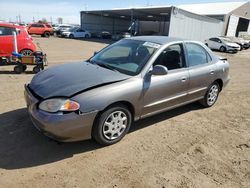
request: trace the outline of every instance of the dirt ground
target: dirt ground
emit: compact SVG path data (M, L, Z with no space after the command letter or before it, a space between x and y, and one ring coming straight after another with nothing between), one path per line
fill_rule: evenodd
M28 116L23 95L23 84L30 82L33 75L29 72L25 74L17 75L12 72L13 67L0 67L0 94L1 98L0 107L0 187L54 187L157 187L161 188L174 187L178 188L195 187L246 187L250 187L250 49L234 54L221 54L229 59L231 67L230 71L231 77L231 82L220 95L219 99L214 107L207 109L202 108L196 103L192 104L139 121L134 124L129 134L120 143L107 147L101 147L93 141L87 141L59 144L44 136L34 128ZM34 41L39 43L48 56L49 66L67 62L80 61L89 57L96 51L107 45L106 43L66 39L34 37Z

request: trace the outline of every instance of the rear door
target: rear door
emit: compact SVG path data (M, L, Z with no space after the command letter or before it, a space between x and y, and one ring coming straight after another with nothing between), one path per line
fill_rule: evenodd
M185 43L187 59L188 63L189 75L190 77L188 95L189 93L189 100L194 100L200 98L204 96L206 92L208 87L212 84L215 79L215 74L216 66L213 62L211 57L208 53L204 47L197 43L188 42L186 43Z
M37 24L31 24L31 26L29 26L28 31L30 34L36 34Z
M216 40L216 38L211 38L208 40L208 44L209 48L213 49L217 49Z
M16 33L16 29L11 27L0 26L0 56L10 56L13 51L14 51L13 42L13 37L12 32L15 31Z

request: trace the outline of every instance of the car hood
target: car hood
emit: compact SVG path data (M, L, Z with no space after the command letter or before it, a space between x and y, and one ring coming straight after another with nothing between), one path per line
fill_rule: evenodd
M60 97L69 97L79 92L103 85L112 83L130 78L131 76L123 74L86 62L79 63L73 63L56 66L45 70L35 75L29 85L29 87L34 93L43 98Z
M240 47L238 44L230 42L226 42L226 45L236 47Z

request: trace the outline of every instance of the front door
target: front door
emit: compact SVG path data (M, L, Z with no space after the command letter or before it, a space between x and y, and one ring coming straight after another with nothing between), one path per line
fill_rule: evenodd
M168 74L160 76L161 75L150 75L150 73L146 74L144 80L144 97L143 108L142 112L143 116L147 116L170 108L186 102L187 98L187 93L189 82L189 74L188 69L186 66L184 55L183 44L181 43L171 45L164 50L159 56L153 65L153 66L158 65L162 65L168 68Z

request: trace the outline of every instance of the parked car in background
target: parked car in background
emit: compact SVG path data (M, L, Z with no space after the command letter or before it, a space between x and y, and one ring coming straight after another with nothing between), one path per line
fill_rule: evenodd
M67 24L60 24L62 25L58 25L58 26L55 31L55 32L57 36L61 36L62 32L67 31L70 29L74 28L74 26Z
M28 33L26 27L13 24L5 23L0 23L0 56L3 57L10 57L13 51L14 51L13 40L13 35L12 33L13 31L17 33L17 46L18 52L24 55L30 55L34 52L36 51L36 47L31 36Z
M72 28L66 31L63 31L61 34L62 37L73 38L90 38L91 36L90 32L89 32L78 27L76 28Z
M249 42L244 40L244 39L237 37L225 37L228 38L230 40L232 41L230 42L238 43L236 44L240 45L241 49L248 49L250 45Z
M211 49L216 50L220 50L222 52L233 52L237 53L236 52L241 50L241 49L240 45L237 44L226 38L222 37L215 37L211 38L207 40L205 40L205 44Z
M43 37L50 37L50 35L53 35L54 31L51 25L47 24L37 23L35 23L28 26L28 33L31 34L41 35Z
M128 38L132 36L131 35L129 32L119 32L117 33L113 35L112 34L112 39L115 40L119 40L124 38Z
M98 38L107 39L111 39L112 38L112 34L110 32L106 31L103 31L97 35Z
M31 82L25 86L25 97L31 119L37 128L46 135L54 139L65 142L83 140L92 138L101 144L106 145L114 144L122 139L129 130L132 122L158 113L196 101L199 101L204 107L210 107L215 104L220 93L230 80L229 75L229 64L225 58L220 58L214 54L203 43L161 36L142 36L123 39L103 49L85 62L66 64L49 68L45 71L41 72L34 76Z

